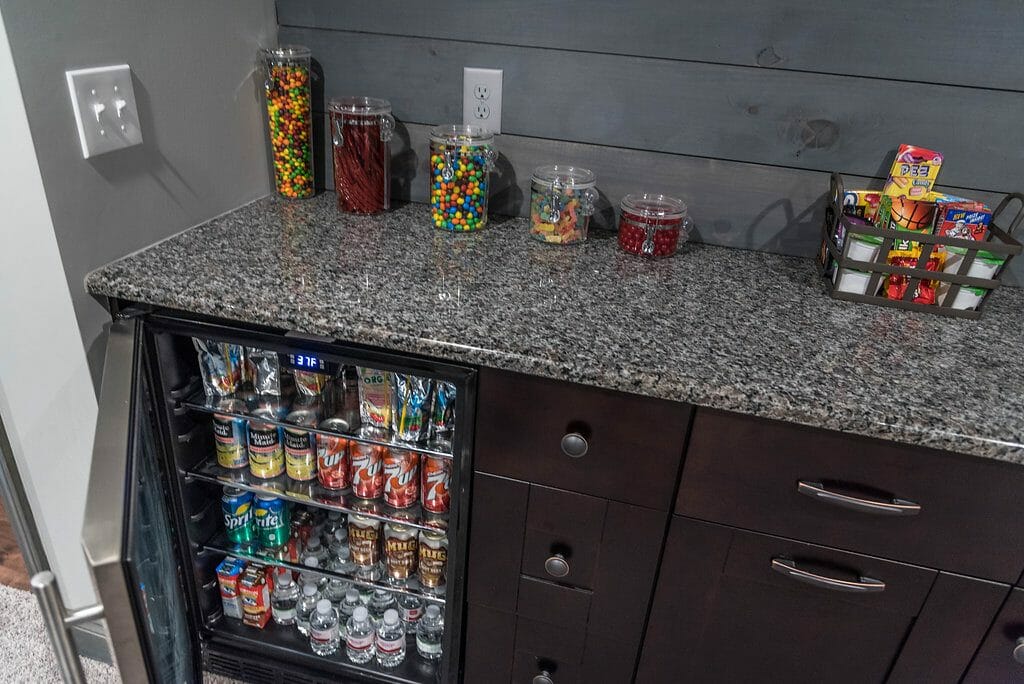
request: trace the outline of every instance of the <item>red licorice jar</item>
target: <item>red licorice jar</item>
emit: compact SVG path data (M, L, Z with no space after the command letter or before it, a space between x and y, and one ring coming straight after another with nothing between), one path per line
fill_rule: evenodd
M660 194L628 194L622 199L618 235L618 244L623 251L648 258L661 258L673 255L681 244L688 238L692 223L687 214L686 205L681 200Z
M387 100L358 96L348 96L330 100L329 107L332 133L334 182L339 212L370 214L385 211L390 207L390 142L395 124L390 104Z

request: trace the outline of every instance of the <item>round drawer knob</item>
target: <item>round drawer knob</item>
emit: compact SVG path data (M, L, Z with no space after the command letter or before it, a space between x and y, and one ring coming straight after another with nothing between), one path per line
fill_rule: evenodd
M1024 637L1022 637L1017 639L1015 647L1013 650L1012 654L1015 661L1020 664L1024 664Z
M569 564L565 557L561 554L555 554L546 560L544 566L547 573L553 577L560 578L567 576L570 570Z
M568 456L574 458L579 458L583 456L587 453L589 446L585 437L581 434L577 432L570 432L563 436L561 440L561 450Z
M532 684L554 684L553 680L547 671L542 671L541 673L535 676L532 680Z

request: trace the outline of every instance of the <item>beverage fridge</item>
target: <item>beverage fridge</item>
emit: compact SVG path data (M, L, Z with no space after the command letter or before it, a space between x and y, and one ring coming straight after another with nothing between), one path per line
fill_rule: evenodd
M157 311L116 314L109 334L82 542L102 601L115 659L125 681L200 682L202 669L250 682L446 682L459 680L475 386L474 369L275 329L236 325L215 319ZM394 615L381 616L390 607L398 612L405 635L405 658L400 658L401 639L392 639L367 658L365 635L345 641L347 618L356 604L366 607L371 628L386 622L395 629ZM341 620L333 633L329 613Z

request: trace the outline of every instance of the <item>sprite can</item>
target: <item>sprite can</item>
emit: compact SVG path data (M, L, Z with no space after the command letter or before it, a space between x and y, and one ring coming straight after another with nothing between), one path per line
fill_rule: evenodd
M253 517L253 494L237 488L227 486L223 488L222 503L222 508L225 530L229 540L237 544L250 544L254 540Z
M264 549L277 549L288 542L290 534L289 510L285 501L272 495L257 494L254 501L254 522L259 543Z

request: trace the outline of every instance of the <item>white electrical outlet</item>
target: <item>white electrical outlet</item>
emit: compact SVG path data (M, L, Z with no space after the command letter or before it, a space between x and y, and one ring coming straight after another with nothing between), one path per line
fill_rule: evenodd
M89 158L115 150L143 143L129 64L115 66L80 69L65 72L75 117L83 158Z
M503 72L499 69L492 69L464 67L463 101L464 124L475 124L483 126L493 133L501 133L502 77Z

